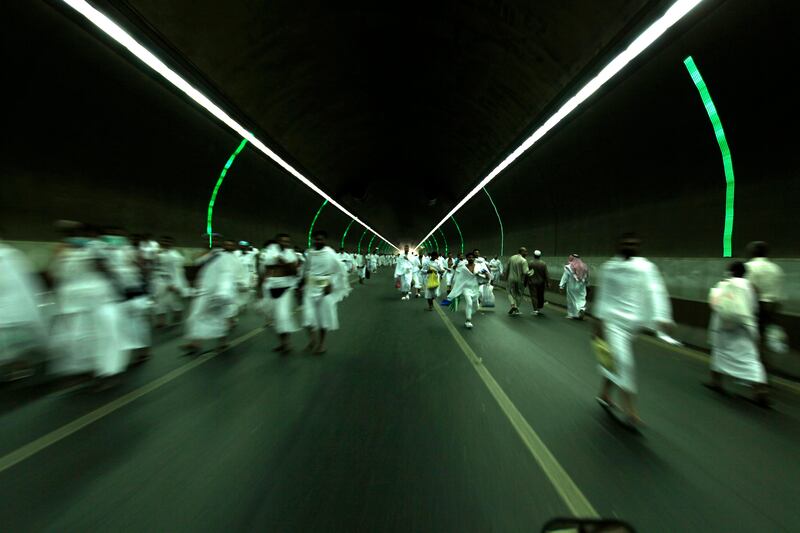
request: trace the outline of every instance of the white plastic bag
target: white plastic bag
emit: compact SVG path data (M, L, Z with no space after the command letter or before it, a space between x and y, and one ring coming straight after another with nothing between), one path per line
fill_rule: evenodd
M784 329L776 325L771 325L766 328L765 335L765 339L767 347L769 350L775 353L787 353L789 350L788 341L788 337Z

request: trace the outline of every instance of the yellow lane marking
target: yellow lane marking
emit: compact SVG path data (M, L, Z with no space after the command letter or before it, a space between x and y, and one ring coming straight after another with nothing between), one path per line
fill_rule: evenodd
M708 354L685 346L676 346L665 343L655 338L649 336L641 335L640 338L649 343L681 354L704 364L708 364L710 357ZM789 380L773 376L769 376L770 383L783 389L800 395L800 385Z
M193 369L203 364L223 352L216 352L205 354L190 362L183 365L161 377L104 405L72 421L0 458L0 473L1 473L82 429L170 382ZM226 351L246 341L264 331L263 327L259 327L230 342Z
M483 364L481 359L472 349L457 329L446 316L437 304L435 309L454 339L474 368L532 455L554 487L556 491L572 513L576 516L587 518L599 518L598 514L591 504L526 420Z

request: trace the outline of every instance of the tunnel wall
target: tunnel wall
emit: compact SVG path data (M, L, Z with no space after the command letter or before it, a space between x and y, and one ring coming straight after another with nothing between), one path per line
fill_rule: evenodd
M6 84L12 104L6 110L1 150L3 190L0 200L0 235L7 240L49 242L57 239L52 223L59 219L71 219L99 225L119 225L134 233L172 234L182 247L203 247L209 198L224 166L242 139L209 117L208 113L143 68L137 60L66 14L70 11L47 2L10 2L7 16L16 22L3 32L3 60L14 81ZM221 187L214 208L213 229L235 240L248 240L258 245L278 232L290 232L296 243L305 246L307 229L322 199L248 144L234 161ZM337 243L350 218L328 205L317 222Z
M729 0L709 4L686 32L649 51L617 80L609 84L534 148L487 186L501 213L505 229L505 256L513 254L519 246L541 249L552 264L562 265L569 253L580 253L596 266L613 254L616 238L625 231L636 231L644 240L643 252L660 266L673 296L704 302L709 288L724 274L722 239L726 188L721 153L703 103L682 61L691 54L700 69L719 113L732 154L736 189L732 256L743 257L748 241L767 240L787 275L787 313L800 313L800 252L792 221L800 205L800 156L791 128L800 116L800 110L791 103L793 69L799 49L794 22L800 14L800 6L793 2ZM499 253L499 225L485 194L478 194L456 214L469 248L480 247L485 256Z

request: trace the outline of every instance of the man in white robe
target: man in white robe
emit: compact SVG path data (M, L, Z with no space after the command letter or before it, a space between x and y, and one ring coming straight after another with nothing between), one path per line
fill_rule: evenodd
M159 249L153 261L153 271L151 277L151 292L154 302L154 312L157 322L157 327L174 324L179 321L180 316L184 308L184 299L189 296L190 289L185 273L185 258L178 250L174 249L174 240L170 237L162 237L159 242Z
M367 268L370 275L378 273L379 265L379 261L381 257L378 252L378 247L372 253L367 256Z
M344 248L340 248L338 254L337 254L340 260L343 264L346 272L348 276L356 270L355 262L353 254L348 253Z
M304 325L309 331L309 349L318 356L326 352L325 340L327 332L339 329L338 310L338 303L350 293L348 274L345 264L332 248L326 246L327 232L318 229L313 235L313 247L306 252L306 261L304 267L304 301L303 305Z
M397 283L398 288L403 295L400 300L409 300L414 281L414 273L417 269L419 265L419 261L418 257L410 253L408 245L405 245L403 254L399 256L396 263L394 276Z
M97 390L102 390L118 383L120 374L125 371L130 360L130 342L123 330L123 325L128 319L119 303L122 299L116 280L109 272L105 258L102 253L105 244L90 237L87 229L80 223L62 220L58 225L66 234L63 244L56 249L50 268L50 274L55 284L56 311L51 332L51 343L54 355L50 369L55 375L73 375L89 373L97 380Z
M709 330L709 337L712 347L710 365L711 381L704 385L717 392L724 393L723 376L728 376L750 383L754 390L755 401L764 408L770 405L768 393L766 371L759 355L758 342L759 337L757 313L758 309L757 295L751 282L744 278L746 269L744 264L737 261L729 265L729 278L718 283L710 292L709 298L712 314Z
M584 316L586 308L586 299L589 271L587 267L578 254L570 254L559 284L559 288L563 291L566 291L567 309L567 319L573 319L582 320Z
M122 333L127 343L126 348L133 351L135 363L149 359L152 342L151 317L153 306L152 297L148 294L142 267L143 261L138 247L132 246L124 229L116 228L107 228L101 238L103 246L98 248L99 252L105 263L106 268L120 295L118 304L125 318L122 324Z
M611 355L611 365L599 365L599 371L604 380L597 401L606 408L613 405L611 394L613 386L619 390L623 399L623 408L630 423L635 425L641 423L634 401L637 391L633 347L634 338L642 330L668 331L673 326L671 306L663 279L657 267L645 258L638 256L640 244L639 239L630 233L621 238L617 251L618 255L607 262L601 267L595 307L595 314L598 320L595 329L595 336L607 341Z
M369 253L366 257L362 254L355 254L355 258L354 262L356 271L359 279L359 284L363 285L367 275Z
M29 360L35 351L44 349L46 343L47 325L39 306L39 296L44 290L42 283L36 276L32 265L22 252L0 242L0 382L4 379L10 381L30 377L33 373L32 364L40 361Z
M496 256L488 262L488 266L494 280L502 279L501 278L504 272L504 267L501 260Z
M264 269L263 298L272 300L273 326L280 339L280 344L273 350L284 355L291 353L290 334L300 329L295 318L295 311L297 307L296 294L296 288L298 284L298 275L299 261L288 234L279 234L276 238L276 243L269 246L262 255L262 262Z
M446 298L452 302L461 297L463 298L466 319L465 326L468 330L473 328L472 318L474 313L478 307L478 300L480 292L480 286L491 281L491 275L488 268L479 266L475 261L475 255L471 252L467 254L466 261L462 261L456 269L453 282L453 287Z
M212 237L212 250L195 261L199 268L195 284L195 296L191 304L188 316L185 323L186 328L185 337L188 341L183 347L190 356L198 353L204 340L218 340L218 350L227 348L226 337L232 327L237 308L237 298L238 292L237 283L239 279L241 264L232 253L225 251L220 236L216 235Z

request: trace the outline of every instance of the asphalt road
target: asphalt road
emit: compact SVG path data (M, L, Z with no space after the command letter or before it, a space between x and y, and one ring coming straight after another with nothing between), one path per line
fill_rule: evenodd
M571 513L558 482L548 475L500 404L439 313L426 313L424 300L401 301L386 272L356 289L340 307L342 329L331 334L328 353L321 357L303 353L304 334L295 334L295 353L283 358L271 352L276 339L255 314L245 316L232 336L243 340L228 352L194 361L180 357L178 332L160 334L152 361L126 375L122 387L101 394L79 389L52 392L15 402L4 396L0 420L0 531L538 531L548 518ZM593 400L599 382L589 344L589 324L565 320L559 307L548 308L545 317L507 317L502 292L498 292L499 308L476 315L474 330L464 330L462 313L443 312L533 432L599 515L625 518L642 531L800 531L798 443L800 439L800 394L777 387L773 411L763 410L738 397L722 398L699 386L708 369L701 361L644 339L636 345L641 413L647 425L642 436L632 435L609 419Z

